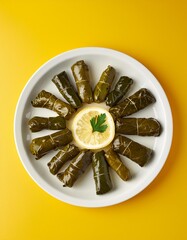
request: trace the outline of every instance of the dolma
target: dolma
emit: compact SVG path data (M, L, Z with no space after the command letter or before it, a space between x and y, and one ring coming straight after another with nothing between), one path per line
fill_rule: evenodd
M115 106L110 108L109 111L111 113L117 118L124 117L132 114L146 107L150 104L155 102L156 100L149 90L145 89L147 88L143 88L141 89L129 97L127 98L122 102Z
M59 74L54 76L52 80L53 82L56 86L62 95L68 102L73 108L79 108L81 105L82 104L81 101L70 82L66 72L64 71L60 73Z
M48 135L41 137L33 139L30 145L30 150L33 155L35 155L36 160L40 159L43 156L49 152L49 151L54 150L62 146L64 146L71 142L73 140L72 133L69 129L68 130L67 128L60 131L54 133L50 135Z
M120 157L116 152L115 153L111 147L105 154L106 160L111 168L118 174L121 179L125 181L129 179L130 177L130 173L129 169L125 166L120 158Z
M92 165L93 173L96 189L96 194L100 195L108 192L112 189L112 185L109 173L108 165L105 159L105 153L103 150L93 154L92 161Z
M114 139L113 144L113 150L122 155L127 157L138 164L142 167L143 166L150 160L153 153L153 150L150 149L128 138L124 136L119 135Z
M115 128L117 133L119 133L129 135L150 136L159 136L161 132L161 126L158 120L157 120L153 118L118 118L115 123L116 128Z
M87 167L91 164L92 158L93 153L89 150L82 150L72 161L68 167L66 168L64 172L61 172L57 174L58 179L63 182L63 186L66 187L72 187L78 178L86 171Z
M75 111L75 109L73 108L68 104L57 98L57 97L50 93L44 90L42 90L38 95L31 103L34 106L32 107L37 107L46 108L52 110L56 112L61 116L68 120L72 115Z
M104 71L101 76L99 81L95 87L93 97L94 95L94 101L98 103L103 102L105 99L110 90L113 80L115 76L115 69L111 66L109 65Z
M28 125L30 129L32 132L36 132L40 131L44 129L54 130L58 130L66 128L66 122L64 118L60 116L54 117L50 117L48 118L36 116L29 120Z
M72 71L76 84L78 92L79 95L83 103L89 103L93 102L92 90L90 84L89 70L88 67L83 60L79 60L81 61L78 61L71 67Z
M54 176L66 162L73 159L75 156L79 154L80 150L73 144L68 144L59 151L51 160L47 165L48 165L50 171Z
M125 95L133 83L133 80L130 78L126 76L122 76L116 84L114 90L110 92L106 98L106 105L110 106L111 107L117 104Z

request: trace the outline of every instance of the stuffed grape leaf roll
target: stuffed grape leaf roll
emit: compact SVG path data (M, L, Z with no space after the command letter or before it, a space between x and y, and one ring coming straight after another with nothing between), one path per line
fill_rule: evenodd
M109 65L104 71L101 76L100 79L95 87L93 97L94 95L94 101L98 103L103 102L105 99L110 90L111 86L115 76L115 69L111 66Z
M44 129L55 130L60 130L66 128L66 122L64 118L60 116L54 117L50 117L48 118L36 116L29 120L28 125L30 129L32 132L36 132L40 131Z
M46 109L52 110L56 112L61 116L68 120L68 118L69 120L75 111L75 109L73 108L68 104L57 98L57 97L50 93L44 90L43 89L33 101L31 101L32 106L35 107L48 108Z
M80 150L73 144L69 144L65 146L51 159L51 161L47 164L48 166L50 171L54 176L66 162L73 159L75 156L79 154Z
M54 133L50 135L48 135L41 137L33 139L30 145L30 150L33 155L35 155L36 160L38 160L39 159L50 151L66 145L72 141L73 140L72 133L69 129L68 130L67 128L60 131Z
M90 84L89 70L88 67L83 60L79 60L81 61L78 61L71 67L72 71L76 84L79 96L81 99L83 103L89 103L93 102L93 98L92 91Z
M127 98L122 102L113 107L110 108L109 111L111 113L117 118L128 116L146 107L150 104L155 102L156 100L150 91L145 88L143 88L141 89L129 97Z
M87 167L91 164L92 158L93 153L89 150L82 150L72 161L68 167L66 168L64 172L61 172L57 174L58 179L63 182L63 186L66 187L72 187L78 178L86 171Z
M108 165L105 158L105 153L103 150L93 154L92 161L92 166L94 178L96 189L96 194L100 195L108 192L112 189L112 185L109 173Z
M119 133L129 135L150 136L159 136L161 132L161 125L158 120L157 120L153 118L118 118L115 123L116 128L115 128L117 133Z
M78 108L80 107L82 103L79 97L75 91L73 86L71 84L68 77L66 72L64 71L60 73L59 74L54 76L52 80L54 84L55 84L59 91L62 95L68 102L73 108Z
M114 139L113 144L113 150L122 155L127 157L138 164L142 167L143 166L151 159L153 152L153 150L149 149L149 148L138 143L124 136L119 135Z
M115 153L111 147L105 154L106 159L110 167L118 174L121 179L125 181L129 179L130 177L130 173L129 169L125 166L120 158L120 157L116 152Z
M110 106L111 107L117 104L125 95L133 83L133 80L130 78L126 76L122 76L116 84L114 90L110 92L106 98L106 105Z

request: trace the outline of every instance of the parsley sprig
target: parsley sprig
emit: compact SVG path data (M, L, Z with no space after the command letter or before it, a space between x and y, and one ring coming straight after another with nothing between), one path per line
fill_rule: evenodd
M104 113L105 114L96 115L95 117L91 118L90 122L92 127L94 133L96 131L101 133L105 132L108 126L107 124L104 124L106 120L106 114Z

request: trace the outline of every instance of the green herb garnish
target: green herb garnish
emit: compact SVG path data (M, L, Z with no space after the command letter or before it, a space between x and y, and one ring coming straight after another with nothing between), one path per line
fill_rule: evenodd
M100 132L102 133L105 132L108 126L109 125L104 124L106 120L106 115L105 113L103 114L98 115L94 117L90 120L90 122L94 133L95 131Z

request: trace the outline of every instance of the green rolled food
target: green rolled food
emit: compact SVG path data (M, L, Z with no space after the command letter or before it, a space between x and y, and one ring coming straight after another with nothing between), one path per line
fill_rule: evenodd
M75 113L75 109L68 104L57 98L57 97L50 93L44 90L43 89L33 101L31 101L32 106L35 107L48 108L46 109L52 110L56 112L61 116L68 120L68 118L69 120L74 113Z
M139 110L143 109L152 103L154 103L156 100L150 91L145 88L143 88L141 89L129 97L127 98L122 102L113 107L110 108L109 111L116 118L118 118L128 116L139 111Z
M125 95L130 88L133 83L133 80L130 78L126 76L122 76L116 84L114 90L110 92L106 98L106 105L110 106L111 107L117 104Z
M96 189L96 194L100 195L108 192L112 189L112 185L109 173L109 171L107 163L105 159L105 153L103 150L93 154L92 161L92 166L94 178Z
M91 164L92 158L93 153L89 150L82 150L72 161L68 167L66 168L64 172L61 172L57 174L58 179L63 182L63 186L66 187L72 187L78 178L86 171L87 167Z
M118 118L115 123L116 128L115 128L117 133L119 133L129 135L150 136L159 136L161 132L161 125L158 120L157 120L153 118Z
M90 84L89 70L88 67L83 60L79 60L81 61L78 61L71 67L72 71L76 84L79 96L81 99L83 103L89 103L93 102L92 90Z
M81 107L82 102L81 101L79 97L70 82L66 72L64 71L60 73L59 74L54 76L52 80L54 84L55 84L59 91L62 95L68 102L73 108L77 108Z
M101 76L99 81L95 87L94 92L94 101L98 103L103 102L105 99L110 90L111 86L115 76L115 69L111 66L109 65L104 71Z
M30 145L30 150L33 155L35 155L36 160L40 159L43 156L49 152L49 151L54 150L61 147L66 145L72 141L73 140L72 133L69 129L68 130L67 128L60 131L54 133L50 135L48 135L41 137L33 139Z
M61 168L66 162L71 160L76 156L79 154L80 150L73 144L69 144L65 146L49 161L47 165L48 165L50 172L54 175L58 173L58 172Z
M133 161L138 164L142 167L143 166L151 159L153 152L154 151L124 136L119 135L114 139L113 144L113 150L122 155L127 157Z
M64 118L60 116L54 117L50 117L48 118L36 116L29 120L28 125L30 129L32 132L36 132L40 131L44 129L55 130L60 130L66 128L66 122Z
M105 154L106 159L109 165L119 176L122 180L127 181L131 176L130 177L130 172L128 168L125 166L120 158L120 157L116 152L115 153L111 147Z

